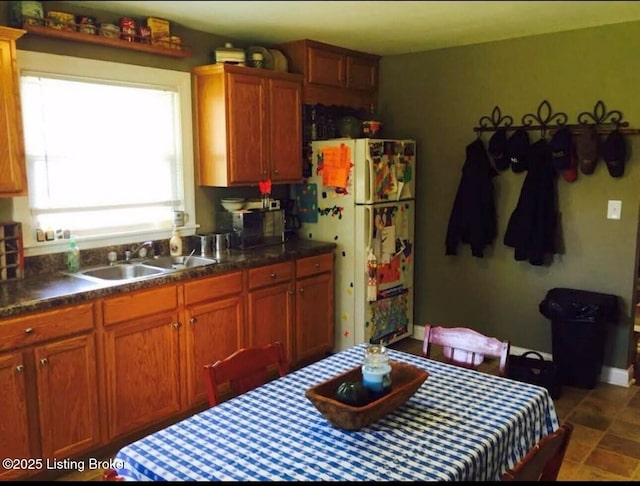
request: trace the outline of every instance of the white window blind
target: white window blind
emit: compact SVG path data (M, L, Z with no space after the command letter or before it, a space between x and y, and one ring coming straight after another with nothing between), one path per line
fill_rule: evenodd
M189 166L185 167L184 130L184 112L185 94L180 92L180 86L152 82L153 74L145 75L144 70L159 71L154 69L129 66L139 74L108 77L87 76L72 69L51 70L25 69L21 70L21 93L28 181L28 214L30 233L25 239L25 246L39 246L32 237L38 224L42 229L67 229L81 240L131 233L138 241L144 232L171 231L172 209L188 210L193 207L193 186L192 154ZM98 61L76 59L78 64L89 63L112 64ZM18 213L26 211L18 205Z

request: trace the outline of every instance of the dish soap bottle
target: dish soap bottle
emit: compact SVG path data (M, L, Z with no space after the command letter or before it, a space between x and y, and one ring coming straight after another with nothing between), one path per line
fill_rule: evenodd
M80 250L78 246L74 235L70 238L69 248L67 254L67 268L69 272L76 272L80 270Z
M173 227L172 235L169 241L170 255L173 256L181 256L183 251L182 244L182 240L178 233L177 227Z

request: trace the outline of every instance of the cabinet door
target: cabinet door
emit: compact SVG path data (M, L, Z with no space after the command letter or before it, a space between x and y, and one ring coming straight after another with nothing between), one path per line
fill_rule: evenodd
M319 358L332 349L334 344L333 278L331 273L324 273L315 276L299 279L296 284L296 330L295 334L296 340L296 359L298 363L314 358Z
M301 82L271 79L269 83L270 103L270 162L271 166L270 177L273 182L293 182L302 180L302 149L301 86Z
M100 442L97 393L95 348L94 337L90 334L67 339L39 346L34 349L34 353L37 379L41 434L42 454L44 458L67 457L88 450Z
M0 86L3 86L0 90L0 196L15 196L27 194L27 186L25 164L25 155L19 87L18 71L16 61L15 40L22 35L22 31L4 27L0 27Z
M279 341L285 346L288 361L291 365L295 360L292 338L293 300L292 284L287 282L251 291L248 297L248 345L253 346L260 346Z
M377 89L378 71L378 61L364 57L348 56L347 59L347 87L349 88L363 90L373 90Z
M329 50L313 47L309 47L308 52L308 66L307 79L308 83L315 84L338 87L345 87L346 83L345 74L345 55Z
M0 411L0 455L4 458L26 459L32 457L29 435L26 389L25 366L22 352L0 354L0 357ZM25 472L19 469L6 469L4 467L0 469L0 480L8 480L20 476L24 476Z
M268 100L267 89L267 80L261 77L234 73L227 73L228 87L228 109L227 113L228 133L230 184L237 185L254 183L268 178L268 153L266 117Z
M176 311L161 313L112 326L105 334L105 363L107 379L107 393L109 408L109 438L113 438L152 424L180 412L179 340L180 326Z
M186 335L187 345L187 369L189 402L191 406L206 402L207 398L203 380L203 373L204 365L226 357L242 347L243 341L244 316L242 295L237 295L229 298L203 303L186 309L187 329Z

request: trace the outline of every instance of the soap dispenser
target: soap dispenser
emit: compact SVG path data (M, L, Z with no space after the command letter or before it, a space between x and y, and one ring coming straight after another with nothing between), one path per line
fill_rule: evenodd
M183 252L182 244L182 240L175 225L173 228L172 235L169 241L170 253L171 256L181 256Z

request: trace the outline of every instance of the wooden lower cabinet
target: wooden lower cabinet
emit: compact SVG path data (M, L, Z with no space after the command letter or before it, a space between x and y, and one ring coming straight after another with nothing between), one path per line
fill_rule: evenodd
M22 458L27 459L35 457L30 438L29 419L27 407L27 399L25 362L22 350L8 353L0 354L0 406L0 455L4 458ZM0 480L9 480L24 476L25 472L18 469L5 469L3 466L0 470Z
M244 302L242 272L235 272L230 274L205 278L185 283L184 290L185 307L186 347L185 357L188 401L191 408L207 402L207 397L203 379L204 365L224 358L242 347L244 342Z
M293 338L294 303L293 290L294 262L284 262L267 266L250 269L248 277L249 284L247 329L248 333L248 345L255 346L262 346L279 340L284 346L289 364L293 365L296 360Z
M180 337L182 325L178 320L177 287L172 286L126 294L105 300L103 307L104 323L105 369L107 389L109 440L122 436L178 414L181 409L180 382Z
M101 444L97 373L94 332L94 303L88 303L0 321L0 435L0 457L16 459L34 459L33 465L47 458L64 458L87 452ZM23 467L10 470L0 467L0 479L5 480L31 476L40 471Z
M68 457L87 450L100 443L96 372L95 344L93 334L88 334L38 346L34 350L38 392L38 399L41 435L42 458Z
M324 254L297 260L296 264L295 333L295 351L296 359L299 365L317 359L321 358L332 350L334 345L334 289L333 266L333 254Z

